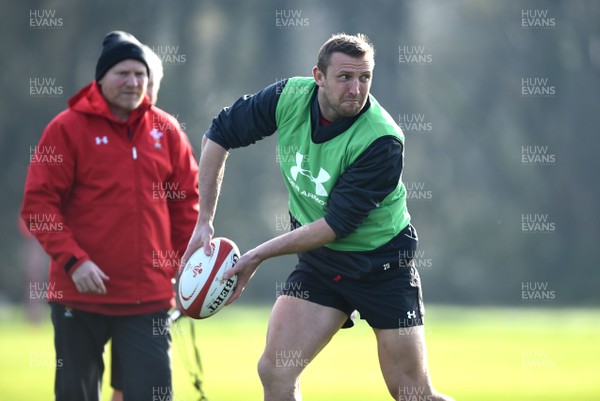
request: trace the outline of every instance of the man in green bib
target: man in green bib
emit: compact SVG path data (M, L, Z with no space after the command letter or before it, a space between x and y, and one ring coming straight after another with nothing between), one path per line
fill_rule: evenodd
M424 312L419 275L412 260L417 245L417 235L406 207L406 191L401 179L403 163L404 137L400 128L370 93L374 64L374 49L365 35L336 34L322 45L312 77L296 77L280 81L252 95L243 96L231 106L222 110L204 135L199 177L200 211L198 221L183 260L203 245L207 255L211 253L210 241L214 234L213 223L226 158L230 149L247 146L278 131L278 150L292 157L280 157L281 172L289 193L289 209L293 230L263 243L245 253L223 279L238 274L238 285L228 304L237 299L261 263L271 257L297 253L299 262L288 278L275 304L270 318L265 349L258 366L266 401L300 400L299 376L339 329L353 326L356 310L373 329L376 336L381 369L390 394L397 400L406 400L416 394L429 400L452 400L433 389L427 366L423 325Z

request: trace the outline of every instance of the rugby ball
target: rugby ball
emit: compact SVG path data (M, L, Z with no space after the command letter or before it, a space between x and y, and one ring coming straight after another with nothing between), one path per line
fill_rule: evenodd
M211 246L213 251L211 256L206 256L203 246L194 252L185 265L179 277L177 294L179 303L184 313L188 316L195 319L201 319L209 317L218 312L225 304L232 294L237 284L237 274L224 282L220 283L225 271L232 268L240 257L239 249L233 241L223 237L211 240Z

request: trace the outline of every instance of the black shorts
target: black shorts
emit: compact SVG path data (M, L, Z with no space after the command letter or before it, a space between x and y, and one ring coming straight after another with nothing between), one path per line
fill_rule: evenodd
M393 329L423 325L424 313L420 276L413 262L386 270L367 280L344 278L339 275L333 276L321 273L316 269L301 261L294 271L289 276L285 284L278 293L303 299L325 306L332 307L346 313L349 317L343 328L353 327L354 311L358 311L360 318L366 320L371 327L379 329Z

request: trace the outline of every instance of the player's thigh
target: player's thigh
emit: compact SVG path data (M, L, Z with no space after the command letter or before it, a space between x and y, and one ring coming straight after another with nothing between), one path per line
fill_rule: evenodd
M406 328L392 329L374 329L377 340L378 354L382 372L387 385L392 393L406 389L427 393L432 390L427 365L426 349L424 331L424 325Z
M303 299L285 295L281 295L277 298L270 317L265 350L262 358L263 362L268 362L271 367L286 367L301 371L304 366L314 358L340 328L348 318L347 314L337 309L319 304Z

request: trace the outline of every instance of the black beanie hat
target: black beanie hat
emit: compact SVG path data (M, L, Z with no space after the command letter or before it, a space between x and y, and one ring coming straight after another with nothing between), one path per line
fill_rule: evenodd
M126 32L120 31L114 31L107 34L104 39L101 53L96 66L95 80L99 81L111 67L120 62L127 59L134 59L142 62L145 65L149 76L149 69L148 64L143 46L134 36Z

